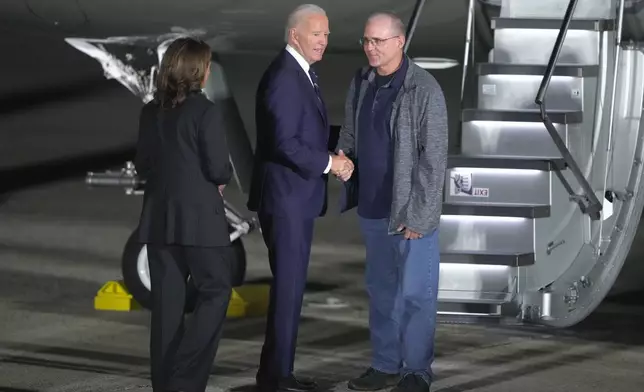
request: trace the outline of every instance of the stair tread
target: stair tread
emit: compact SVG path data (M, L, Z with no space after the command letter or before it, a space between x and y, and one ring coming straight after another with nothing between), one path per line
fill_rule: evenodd
M467 310L463 309L456 309L449 304L456 306L461 305L488 305L493 306L506 304L511 302L512 294L505 292L491 292L487 293L480 291L478 293L485 294L481 297L477 298L463 298L458 295L450 295L454 293L449 290L439 290L438 303L443 305L440 310L444 313L446 312L453 315L459 314L462 315L471 315L472 313L480 315L488 314L493 315L488 311L491 310L494 312L495 309L476 309L476 306Z
M521 252L499 251L489 250L491 251L451 251L445 252L441 251L441 263L450 264L467 264L490 265L494 265L515 267L533 265L536 261L534 252Z
M562 19L548 18L516 18L498 17L492 19L491 26L492 29L551 29L560 30L562 23ZM612 19L573 19L569 26L569 30L576 30L605 31L613 30L615 27L615 21Z
M478 75L520 75L543 76L547 69L547 65L529 64L495 63L478 63L476 71ZM553 76L588 77L597 77L599 72L599 67L596 65L559 64L555 67Z
M508 301L504 299L492 298L469 299L465 300L461 299L452 299L448 297L443 296L441 299L439 296L438 302L449 303L473 304L481 304L498 305L508 303ZM445 295L444 291L442 294Z
M540 170L547 171L560 170L565 169L565 163L564 158L556 159L525 157L507 157L476 155L452 155L448 157L448 168L463 167L485 168L508 169Z
M497 110L470 108L462 110L462 122L477 121L501 121L524 122L542 122L539 109L511 110ZM583 118L583 111L555 110L547 109L548 116L553 123L565 124L580 123Z
M517 256L534 255L534 252L526 252L490 250L482 250L478 251L472 250L466 251L441 251L441 254L456 255L474 255L497 256Z
M509 217L538 218L548 217L550 214L550 205L517 204L485 203L485 204L473 202L469 203L465 203L443 202L443 215L465 215L486 216Z

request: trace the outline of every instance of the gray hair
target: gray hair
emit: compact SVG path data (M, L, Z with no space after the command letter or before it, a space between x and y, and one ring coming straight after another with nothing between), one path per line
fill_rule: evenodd
M288 16L287 23L285 29L285 34L284 38L285 42L288 42L289 30L296 27L302 20L303 16L314 14L318 14L326 16L325 10L318 6L313 4L303 4L294 9Z
M396 35L406 35L406 28L404 22L395 14L391 12L377 12L372 14L368 17L367 22L368 23L374 19L386 18L390 20L392 29Z

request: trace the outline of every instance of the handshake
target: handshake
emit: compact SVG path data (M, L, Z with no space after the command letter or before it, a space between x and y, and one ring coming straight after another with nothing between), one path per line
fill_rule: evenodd
M340 150L337 155L331 155L332 162L330 171L340 180L346 182L351 176L354 170L354 165L352 161L348 157L344 155L344 151Z

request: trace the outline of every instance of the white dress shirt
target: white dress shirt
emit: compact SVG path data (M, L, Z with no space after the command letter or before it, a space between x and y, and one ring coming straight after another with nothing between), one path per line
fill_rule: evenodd
M304 71L313 87L313 83L309 73L310 65L306 59L296 50L291 46L287 44L286 47L286 51L292 55ZM332 158L329 154L329 161L324 173L325 174L329 173L332 163Z

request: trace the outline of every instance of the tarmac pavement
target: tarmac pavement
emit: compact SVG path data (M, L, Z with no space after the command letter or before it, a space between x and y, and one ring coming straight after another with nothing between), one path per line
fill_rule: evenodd
M121 312L98 311L93 309L93 297L105 281L120 278L120 256L123 244L136 224L141 198L125 195L117 189L87 189L81 176L11 193L0 205L0 392L150 391L148 363L149 315L147 311ZM442 323L437 329L434 391L452 392L471 391L612 391L639 390L644 380L644 340L637 330L644 318L640 299L631 302L607 303L586 322L576 328L556 331L540 328ZM335 214L318 221L297 351L296 372L319 380L324 390L346 391L346 380L361 373L369 363L370 353L367 324L367 305L363 281L364 252L354 215L339 216ZM228 321L210 381L209 391L251 391L263 339L264 321L262 317ZM258 232L243 238L249 261L248 280L264 280L270 277L265 249ZM241 208L244 200L232 188L227 190L228 199ZM337 198L337 185L332 183L332 204Z

